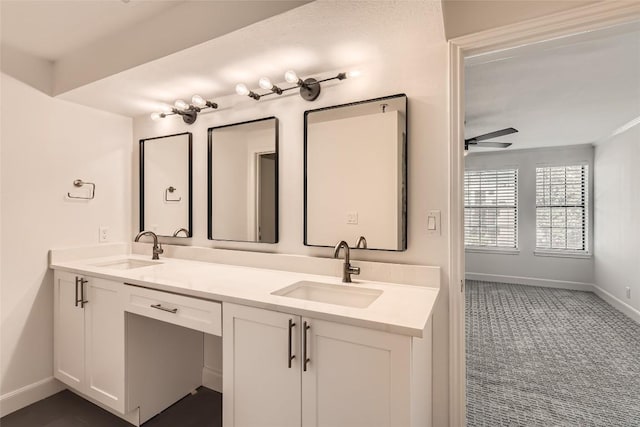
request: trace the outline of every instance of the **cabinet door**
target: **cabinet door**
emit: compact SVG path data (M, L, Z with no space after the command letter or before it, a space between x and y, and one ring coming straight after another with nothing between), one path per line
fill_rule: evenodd
M411 343L409 337L318 320L302 318L310 327L307 331L307 352L309 359L307 370L302 372L302 400L303 404L302 421L303 427L401 427L410 425L410 395Z
M223 426L228 427L300 427L301 416L300 375L301 370L299 349L300 317L271 311L223 303ZM291 335L291 353L295 356L289 368L289 339ZM295 326L289 328L290 319Z
M78 304L76 307L76 275L67 272L55 271L54 276L54 376L64 383L78 390L83 386L85 369L84 360L84 311Z
M87 276L84 297L88 301L85 305L86 351L86 387L84 391L87 395L108 406L124 413L124 376L125 372L124 361L125 357L124 348L124 313L121 289L123 284Z

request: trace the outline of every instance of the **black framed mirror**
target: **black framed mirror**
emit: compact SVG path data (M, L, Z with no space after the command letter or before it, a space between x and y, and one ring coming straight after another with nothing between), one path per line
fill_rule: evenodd
M236 241L262 243L278 243L278 146L279 124L277 117L266 118L208 128L208 239L213 240Z
M192 237L192 133L182 133L139 140L140 156L140 231L147 230L152 231L159 236L184 237Z
M304 245L330 247L344 239L352 248L394 251L406 250L407 246L407 96L402 94L307 111L304 115Z

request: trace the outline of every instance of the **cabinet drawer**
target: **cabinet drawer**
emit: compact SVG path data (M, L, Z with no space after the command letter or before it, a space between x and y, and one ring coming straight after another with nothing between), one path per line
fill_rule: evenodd
M150 289L127 285L125 293L125 311L193 329L214 335L221 336L221 303L209 301Z

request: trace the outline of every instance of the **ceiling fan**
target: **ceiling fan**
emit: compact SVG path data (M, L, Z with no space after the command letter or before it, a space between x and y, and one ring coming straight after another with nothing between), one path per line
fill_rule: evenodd
M485 141L494 138L511 134L519 132L518 130L512 127L499 130L488 133L471 138L465 139L464 143L465 145L465 151L469 151L469 146L473 145L479 147L506 148L512 145L512 143L499 142L489 141Z

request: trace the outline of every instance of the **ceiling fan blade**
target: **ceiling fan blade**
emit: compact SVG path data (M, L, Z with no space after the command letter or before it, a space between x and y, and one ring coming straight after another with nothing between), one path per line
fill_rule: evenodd
M488 142L479 142L475 144L470 144L481 148L483 147L488 148L490 147L495 148L506 148L512 145L512 143L496 142L492 142L486 141Z
M464 140L468 142L471 141L481 141L507 135L518 132L518 130L512 127L507 128L492 132L481 135L471 138Z

